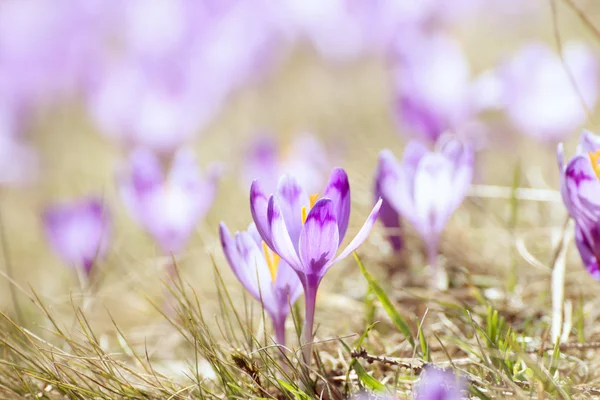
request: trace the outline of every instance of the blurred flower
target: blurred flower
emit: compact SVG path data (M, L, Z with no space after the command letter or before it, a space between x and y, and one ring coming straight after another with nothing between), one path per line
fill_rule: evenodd
M469 63L458 42L447 35L438 33L430 35L409 35L398 40L393 68L393 76L396 84L395 111L401 129L406 129L411 133L434 143L447 130L456 131L472 119L474 113L471 96L471 79Z
M340 254L335 257L348 227L350 211L350 188L347 176L343 169L333 169L322 199L317 200L318 194L309 196L292 176L286 175L281 176L276 193L268 196L258 180L253 182L250 192L251 213L259 233L267 245L296 271L301 281L305 295L305 325L303 330L304 360L309 365L312 354L312 338L316 296L318 287L327 270L359 247L369 234L377 218L381 202L377 202L367 220L355 237Z
M87 276L91 271L93 265L104 257L107 251L111 227L110 214L102 198L93 196L76 201L57 204L47 207L42 216L45 232L48 240L56 253L62 258L64 262L75 268L82 268Z
M415 389L414 400L459 400L463 398L460 391L466 391L466 384L464 380L456 377L452 371L448 370L444 370L429 366L421 373L421 377Z
M507 115L516 128L524 133L543 140L558 141L568 136L586 121L586 109L593 110L596 104L598 95L598 61L591 49L582 43L568 41L563 47L562 58L543 43L533 42L523 45L506 65L500 68L498 73L504 87L503 100Z
M192 153L187 149L180 150L175 154L168 176L164 176L159 158L153 152L139 148L131 153L127 168L119 173L118 182L122 198L129 212L139 225L144 228L159 246L165 255L172 253L176 254L183 250L195 227L208 211L213 202L216 190L216 171L212 169L207 178L203 176Z
M389 202L386 198L383 192L383 184L389 174L395 174L394 165L386 162L383 158L380 158L375 174L374 197L375 201L382 198L382 202L379 214L379 219L386 229L386 236L392 247L393 251L398 252L403 248L403 240L400 233L401 225L400 215Z
M132 62L114 63L106 66L105 70L98 74L95 81L89 86L88 103L92 116L103 133L118 139L131 147L147 147L158 153L170 153L193 138L197 128L209 120L216 109L220 98L207 98L204 93L200 92L193 82L193 72L173 65L168 68L155 68L129 60Z
M313 135L306 134L295 138L287 149L281 149L273 137L263 136L258 138L251 143L245 157L243 172L244 181L249 185L256 179L260 180L261 185L266 192L271 193L276 191L279 175L289 174L295 177L299 184L309 192L317 191L324 183L326 175L331 167L333 157Z
M570 215L575 220L575 241L583 262L587 269L594 279L600 280L599 258L600 254L600 174L600 138L585 130L581 135L576 155L565 165L562 143L558 145L558 161L561 178L561 192L564 203Z
M285 0L280 3L280 20L286 22L286 26L282 27L285 32L294 39L307 39L326 60L337 62L344 62L371 54L385 51L394 37L401 34L406 30L425 23L434 9L436 0L423 0L416 2L412 0L382 0L368 1L332 0L325 2L317 0Z
M437 151L430 151L420 142L412 141L406 146L402 162L398 162L389 150L385 150L380 153L377 180L383 201L411 223L425 242L435 285L441 288L447 286L447 278L444 271L437 268L438 245L441 233L450 217L462 202L471 183L473 172L473 152L469 146L454 138L444 136L436 143Z
M273 43L278 39L266 15L261 14L258 2L223 1L218 4L188 0L133 0L123 7L117 18L115 37L122 39L121 50L115 55L109 56L93 70L87 86L88 106L90 113L103 133L119 140L129 146L142 146L164 154L170 153L189 141L209 123L219 111L227 96L267 68L274 59Z
M259 235L255 225L251 224L246 232L237 232L233 238L225 224L221 221L220 228L220 236L223 249L229 264L238 279L253 297L261 302L272 320L277 344L285 345L285 322L290 311L290 305L294 304L302 292L302 288L298 276L291 268L266 246Z
M80 82L87 67L93 65L98 48L99 37L101 33L98 28L102 10L99 2L79 2L75 0L58 0L50 2L38 0L0 1L0 75L8 74L16 90L12 92L20 101L35 102L50 100L55 101L56 95L73 89Z

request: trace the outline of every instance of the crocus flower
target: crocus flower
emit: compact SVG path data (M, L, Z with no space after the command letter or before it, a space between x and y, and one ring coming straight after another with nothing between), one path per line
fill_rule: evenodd
M88 105L91 115L103 134L116 139L129 147L145 147L162 154L169 154L193 139L197 129L210 120L220 105L222 98L220 94L201 92L193 80L195 72L177 65L155 67L150 65L140 63L136 60L130 59L108 63L99 68L88 88Z
M466 385L463 379L457 378L452 371L439 369L431 366L425 369L415 389L414 400L459 400L463 398L461 392L466 390Z
M62 259L65 263L76 268L82 268L86 275L89 275L94 264L105 256L108 248L108 243L111 227L110 216L102 198L94 196L75 201L58 204L47 207L42 216L46 236L53 249Z
M398 162L389 150L385 150L380 153L377 181L384 201L404 218L410 222L424 240L433 274L435 286L442 288L447 287L447 278L444 271L437 267L438 245L442 231L450 217L462 202L471 183L473 172L473 153L470 147L457 139L445 136L438 141L436 151L429 151L427 147L419 142L413 140L406 146L402 162Z
M181 149L175 155L168 176L164 176L159 158L152 152L139 148L130 155L128 166L118 175L118 182L122 198L128 210L137 223L143 227L159 246L165 255L182 252L196 225L205 215L213 202L216 190L216 172L211 171L208 177L203 176L192 153L187 149Z
M586 108L591 111L595 107L598 95L598 61L596 56L586 45L576 42L568 42L564 45L562 58L546 45L542 43L532 42L522 46L508 63L499 69L499 75L504 87L504 101L506 113L513 125L520 131L536 138L555 142L565 138L579 128L587 119Z
M249 185L256 179L260 180L263 188L268 194L276 191L279 176L286 174L293 175L301 186L309 192L313 192L319 190L325 182L326 176L330 168L332 156L314 136L306 134L294 138L287 149L282 149L272 137L262 136L252 142L246 152L243 171L244 180Z
M222 246L228 262L237 278L253 297L262 302L264 308L271 318L274 329L276 342L285 346L285 322L290 311L290 306L295 302L302 292L302 288L298 276L291 268L266 246L258 233L254 224L250 225L246 232L237 232L233 238L225 224L221 221L220 228L220 237Z
M575 220L575 241L584 265L594 279L600 280L600 269L599 265L600 247L600 169L599 163L600 155L600 138L585 130L580 137L577 153L565 166L562 143L558 147L558 162L561 175L561 192L564 203L570 215Z
M269 197L258 180L253 182L250 192L250 202L251 212L259 234L268 246L295 270L299 277L305 293L305 325L303 331L303 354L305 363L309 365L312 352L312 337L316 297L319 285L326 272L337 262L343 259L359 247L369 234L377 218L382 201L377 202L367 220L358 233L342 252L336 255L345 236L350 216L350 188L346 172L339 168L333 170L322 198L318 199L318 195L309 196L291 175L283 175L280 179L276 192Z
M386 236L392 247L393 251L398 252L403 248L403 241L400 234L401 224L400 215L387 200L383 192L383 182L389 174L394 174L394 169L388 163L380 162L375 173L374 197L376 201L381 198L382 202L379 215L379 219L386 229Z
M445 132L449 130L456 131L472 119L474 111L471 96L471 76L469 63L459 43L451 37L440 33L426 36L418 34L399 39L394 57L393 74L396 89L394 111L401 129L430 142L434 142Z

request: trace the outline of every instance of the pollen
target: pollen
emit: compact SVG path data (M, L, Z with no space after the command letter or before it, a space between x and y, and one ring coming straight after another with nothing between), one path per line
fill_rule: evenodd
M277 274L277 271L280 259L280 256L271 250L263 240L262 244L263 250L265 257L271 276L273 282L275 282Z
M593 169L599 179L600 179L600 167L599 163L600 157L600 150L597 151L588 153L592 166Z

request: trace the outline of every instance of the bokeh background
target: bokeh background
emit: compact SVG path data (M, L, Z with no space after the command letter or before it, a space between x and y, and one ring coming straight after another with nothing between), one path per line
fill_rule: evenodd
M600 7L593 1L482 0L372 1L349 0L217 1L164 0L145 1L1 0L0 5L0 203L3 271L9 268L16 284L29 294L31 287L54 311L68 316L80 301L80 283L74 270L52 249L44 233L42 213L51 204L94 194L102 195L114 221L108 255L95 266L99 281L87 310L90 321L99 332L113 330L110 315L134 338L163 338L168 327L147 299L160 305L166 296L162 283L170 256L163 254L149 235L132 219L119 194L115 176L135 146L159 152L166 166L176 148L190 147L203 168L216 161L221 170L216 198L206 217L198 221L185 250L175 255L177 264L210 313L217 313L214 265L222 272L234 299L243 306L243 288L235 280L221 253L217 232L219 221L226 221L231 230L245 229L251 219L248 204L247 159L257 138L267 136L280 145L282 158L303 152L294 145L294 139L308 132L319 140L328 155L322 178L324 182L331 166L343 166L349 173L353 199L350 233L355 233L373 205L373 177L379 151L388 147L399 157L408 139L432 140L410 128L398 106L399 87L414 78L401 70L404 55L421 54L438 57L423 66L431 78L431 95L443 104L456 102L452 91L467 91L477 106L463 122L450 127L478 149L474 183L480 187L454 215L440 249L448 263L476 275L505 278L512 267L518 271L520 291L547 297L551 238L563 225L566 214L557 191L556 143L566 141L567 154L574 152L575 138L582 128L598 129L595 103L598 79L585 79L581 89L592 93L589 113L555 132L524 132L498 98L498 86L507 85L497 73L525 44L543 42L554 55L572 39L586 46L592 59L591 76L598 76L599 39L573 7L580 9L589 23L600 25ZM407 245L402 255L393 255L379 224L359 253L400 292L406 287L423 288L426 275L419 241L406 225ZM330 271L319 298L321 336L353 330L353 318L334 318L357 306L367 287L350 258ZM522 62L533 80L546 73L551 77L542 86L546 91L531 98L553 102L556 112L572 106L573 100L559 88L562 77L538 68L535 57ZM468 89L462 88L452 60L436 47L428 48L421 39L438 35L457 42L467 64ZM523 201L516 229L510 228L510 202L506 195L514 181L515 169L520 170L519 186L539 189L540 201ZM571 256L569 280L579 293L593 290L576 254ZM16 292L28 326L43 325L27 296L17 287ZM1 308L14 315L8 279L2 279ZM520 240L537 263L512 253L513 243ZM532 108L529 112L534 123L549 116ZM487 186L506 187L499 194ZM477 284L495 286L489 282L482 278Z

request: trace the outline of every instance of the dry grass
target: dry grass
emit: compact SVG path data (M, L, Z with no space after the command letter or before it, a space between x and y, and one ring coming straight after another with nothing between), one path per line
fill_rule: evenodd
M0 211L7 244L1 248L5 263L10 262L20 303L23 315L15 314L8 290L3 290L0 320L0 398L80 399L302 398L342 398L359 390L385 389L406 398L426 363L457 370L469 380L469 396L481 398L598 398L600 394L600 303L597 286L582 268L575 249L569 244L565 288L569 325L562 345L554 347L550 337L552 311L550 289L552 269L566 214L556 195L557 175L553 149L506 132L491 139L495 146L478 155L478 180L505 188L478 186L453 218L442 243L442 256L451 275L451 287L445 294L428 290L419 239L407 227L406 252L392 256L379 226L359 253L368 271L376 278L396 311L406 320L416 344L414 348L393 322L352 259L335 267L324 281L317 303L317 359L309 377L301 366L294 336L299 321L289 323L290 350L273 346L259 306L244 293L227 268L215 235L219 219L238 229L245 226L250 218L245 191L237 180L238 156L256 129L280 133L283 141L302 129L317 132L326 140L343 142L343 159L353 187L353 217L350 229L355 231L371 204L371 180L379 149L387 147L399 154L403 146L389 115L390 90L383 62L368 59L333 70L318 61L308 50L299 50L285 60L276 76L238 94L194 146L204 163L218 159L231 165L213 210L177 262L180 274L175 282L169 281L161 268L169 261L156 256L154 246L131 222L119 204L112 175L120 154L93 129L78 103L64 105L38 118L31 133L42 153L43 175L37 187L0 193ZM98 285L92 294L81 294L75 277L49 253L40 231L39 210L52 199L79 195L100 188L110 205L116 207L117 234L109 259L101 267ZM481 27L462 28L457 34L464 38L477 70L492 64L523 37L537 36L553 42L555 33L550 7L540 23L494 37L476 34ZM557 9L561 38L593 35L562 2ZM516 186L542 190L516 192ZM593 115L589 127L598 127ZM498 45L490 50L489 40Z

